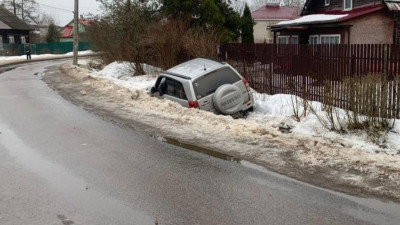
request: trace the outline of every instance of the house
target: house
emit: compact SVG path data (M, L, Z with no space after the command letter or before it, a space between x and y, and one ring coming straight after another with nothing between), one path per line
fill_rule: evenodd
M14 43L19 44L29 43L29 33L32 29L30 26L16 16L6 9L4 7L0 6L0 47L2 47L4 42L5 43L14 44Z
M254 30L254 39L255 43L273 43L274 39L273 33L267 28L280 22L294 19L300 16L300 11L298 7L283 7L279 5L279 1L271 2L264 6L258 9L252 13L252 17L255 23Z
M307 0L303 9L300 17L294 20L284 21L270 27L274 34L275 43L285 44L290 43L294 44L298 43L303 44L365 44L399 44L399 40L398 23L397 14L400 9L400 0ZM299 40L296 42L291 40Z
M46 41L46 37L48 30L48 25L39 25L35 24L30 26L34 29L30 32L30 42L34 44L35 43L45 43Z
M72 21L62 28L60 35L60 42L73 42L74 28L74 20L72 20ZM80 18L78 24L78 28L79 34L83 34L86 30L87 27L90 26L91 22L91 20Z

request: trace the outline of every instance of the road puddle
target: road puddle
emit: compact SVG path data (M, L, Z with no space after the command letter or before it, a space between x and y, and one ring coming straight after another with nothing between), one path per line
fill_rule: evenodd
M180 142L178 140L170 138L162 138L162 141L166 143L193 151L201 153L217 158L228 161L234 162L236 163L240 163L242 160L229 155L225 154L215 151L201 147L193 145Z

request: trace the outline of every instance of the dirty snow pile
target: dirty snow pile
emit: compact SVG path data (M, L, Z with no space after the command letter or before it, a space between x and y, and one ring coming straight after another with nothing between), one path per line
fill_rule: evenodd
M247 116L246 120L261 123L273 128L286 127L295 135L303 137L319 137L324 139L333 140L344 145L349 146L355 149L358 148L368 152L384 152L388 154L395 154L400 153L400 120L396 121L394 130L387 135L385 144L386 148L384 149L370 142L366 134L358 133L341 134L326 130L321 124L316 116L310 113L299 122L292 119L293 111L292 101L295 97L299 103L302 100L298 97L283 94L271 95L254 93L255 104L254 111ZM157 75L162 70L148 65L143 66L146 73L152 75L132 76L135 72L134 65L127 62L115 62L108 65L101 70L91 74L92 77L104 78L111 81L117 85L128 89L132 91L137 90L148 91L154 84ZM322 105L318 102L311 102L312 107L316 109L317 113L323 117Z

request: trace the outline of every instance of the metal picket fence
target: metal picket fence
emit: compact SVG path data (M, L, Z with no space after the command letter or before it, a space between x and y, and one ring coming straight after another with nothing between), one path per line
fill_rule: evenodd
M330 94L334 101L335 106L342 108L350 108L347 93L348 88L343 84L347 78L353 78L357 77L361 80L368 75L373 75L385 78L384 86L377 88L376 99L383 99L382 94L388 99L383 110L391 117L400 117L400 45L372 44L336 45L288 45L266 44L234 44L222 45L220 55L223 60L229 62L247 79L253 88L259 92L271 94L294 94L302 97L306 94L309 100L324 102L326 95L326 87L327 82L333 90ZM369 106L367 101L365 107Z
M56 42L54 43L46 43L34 44L30 44L31 52L33 54L65 54L73 51L73 42ZM25 44L12 44L0 43L0 55L3 56L11 56L24 55L25 53ZM88 42L80 42L79 45L79 51L91 50L92 48L92 44Z

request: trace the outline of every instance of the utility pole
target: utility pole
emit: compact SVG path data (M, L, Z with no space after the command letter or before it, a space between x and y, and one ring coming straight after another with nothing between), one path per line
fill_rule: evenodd
M78 63L78 54L79 36L79 27L78 29L79 21L79 16L78 12L79 6L79 0L75 0L74 13L74 36L73 53L73 65L77 65Z
M16 16L16 5L15 0L13 0L14 16L15 14Z
M22 20L25 21L24 12L24 0L21 1L21 6Z

